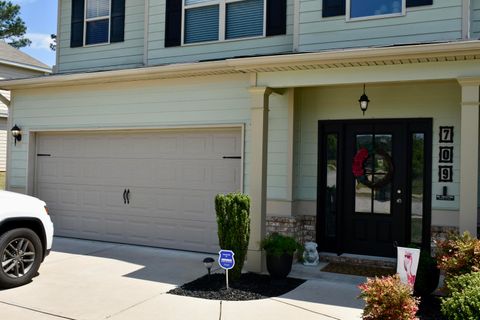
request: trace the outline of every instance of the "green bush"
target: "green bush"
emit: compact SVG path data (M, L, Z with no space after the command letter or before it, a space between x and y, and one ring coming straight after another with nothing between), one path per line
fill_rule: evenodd
M442 298L441 307L441 311L448 319L455 320L476 320L480 319L480 272L474 272L457 276L450 278L447 282L447 288L449 291L449 296L446 298Z
M286 253L292 255L297 250L301 249L300 245L294 238L276 233L272 233L262 240L261 245L262 249L264 249L268 255L280 256Z
M409 285L402 283L398 274L379 278L368 278L366 283L360 285L359 288L361 291L359 298L365 299L365 307L362 315L362 319L369 320L416 320L416 313L418 309L419 300L411 295L411 288Z
M480 240L473 238L467 231L462 235L450 234L445 241L437 241L437 260L439 268L445 272L446 280L455 276L472 272L473 271L480 271Z
M237 193L230 193L228 194L218 194L215 198L215 207L217 219L219 244L221 249L234 251L235 266L229 273L233 282L240 277L247 252L250 234L250 199L248 195Z

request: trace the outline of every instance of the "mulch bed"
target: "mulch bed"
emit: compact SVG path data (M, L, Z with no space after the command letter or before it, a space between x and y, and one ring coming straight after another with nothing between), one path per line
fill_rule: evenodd
M280 296L294 289L305 282L305 280L293 278L287 278L283 280L277 280L273 279L269 276L252 273L246 273L241 275L240 279L234 282L230 282L230 289L226 290L225 274L218 274L206 275L191 282L185 284L168 292L168 293L177 295L194 297L215 300L240 301L261 299Z
M371 266L363 266L356 264L330 262L330 263L320 270L320 271L335 273L353 275L369 277L375 277L386 276L395 274L395 270L392 268L379 267Z

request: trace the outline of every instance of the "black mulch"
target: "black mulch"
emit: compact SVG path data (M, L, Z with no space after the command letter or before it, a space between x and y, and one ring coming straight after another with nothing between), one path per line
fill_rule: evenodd
M279 280L271 279L270 276L251 273L246 273L241 275L240 279L234 282L230 282L230 289L226 290L225 274L218 274L206 275L191 282L185 284L168 292L168 293L177 295L194 297L215 300L239 301L244 300L254 300L280 296L294 289L306 281L294 278L287 278L283 280Z

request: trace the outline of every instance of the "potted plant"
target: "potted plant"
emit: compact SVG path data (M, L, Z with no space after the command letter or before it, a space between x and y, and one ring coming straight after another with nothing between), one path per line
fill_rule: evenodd
M293 257L295 251L300 248L299 244L293 237L281 235L277 233L273 233L269 235L262 241L261 246L266 252L267 269L271 277L277 279L286 278L290 272L292 267Z

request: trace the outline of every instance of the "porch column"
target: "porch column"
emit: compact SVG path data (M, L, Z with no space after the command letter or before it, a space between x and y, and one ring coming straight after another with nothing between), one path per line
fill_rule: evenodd
M468 231L475 236L477 235L478 179L478 159L479 152L478 148L479 142L479 118L480 114L479 109L479 103L480 78L478 79L458 79L461 86L461 133L460 156L460 204L459 227L460 232Z
M263 87L253 87L249 90L251 95L251 159L250 188L251 206L250 211L251 227L248 251L248 262L245 267L252 272L262 272L264 269L264 256L260 247L260 241L265 237L266 229L266 204L267 182L267 156L268 134L268 117L269 97L272 92L271 88Z

